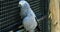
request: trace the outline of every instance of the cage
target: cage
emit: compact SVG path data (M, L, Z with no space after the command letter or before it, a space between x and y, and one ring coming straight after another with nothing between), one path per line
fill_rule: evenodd
M19 26L21 24L20 17L19 13L21 12L19 11L18 3L19 3L19 0L0 0L0 32L6 32L6 31L13 30L13 29L16 29L16 26ZM49 29L48 29L48 6L49 6L49 0L26 0L27 2L29 2L30 5L30 4L32 9L35 13L36 14L38 21L41 17L45 17L44 19L39 21L39 29L40 29L40 32L49 32ZM45 16L46 16L46 17Z

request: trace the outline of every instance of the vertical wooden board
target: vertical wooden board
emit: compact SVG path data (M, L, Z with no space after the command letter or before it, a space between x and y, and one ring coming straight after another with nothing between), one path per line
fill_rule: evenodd
M60 24L60 0L59 1L59 26ZM60 30L60 29L59 28L59 30Z
M49 9L50 7L51 17L52 21L51 22L51 32L60 32L60 28L59 21L60 23L59 18L59 0L50 0L50 5Z

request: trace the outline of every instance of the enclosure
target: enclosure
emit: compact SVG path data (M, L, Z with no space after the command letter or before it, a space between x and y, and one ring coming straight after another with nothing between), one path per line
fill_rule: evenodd
M35 14L36 14L37 18L38 19L39 23L38 23L39 24L38 26L39 26L39 32L50 32L54 30L55 31L53 27L53 30L51 30L52 29L51 26L54 26L51 23L53 22L54 23L52 20L58 21L59 24L58 24L58 28L60 26L60 22L59 22L60 20L58 19L59 18L59 12L60 12L59 8L58 7L56 8L56 6L54 6L54 4L56 5L57 4L59 6L60 4L58 4L59 3L59 0L26 0L30 5ZM19 3L20 0L0 0L0 32L7 32L12 30L16 30L18 27L22 25L22 22L21 19L20 19L21 17L20 17L20 7L18 7ZM54 7L55 7L55 9L57 9L56 12L54 13L53 9L54 9ZM55 17L56 16L57 20L54 19ZM51 19L51 15L53 19ZM52 2L53 4L51 4ZM54 14L52 14L53 12ZM49 14L52 14L52 15ZM54 15L57 14L57 15ZM56 1L58 1L56 2ZM54 2L55 1L55 2ZM58 2L58 3L57 3ZM56 3L56 4L55 4ZM58 9L57 8L58 8ZM58 11L58 12L57 12ZM57 12L57 13L56 12ZM58 15L58 16L57 15ZM51 22L52 21L52 22ZM60 29L59 30L60 30Z

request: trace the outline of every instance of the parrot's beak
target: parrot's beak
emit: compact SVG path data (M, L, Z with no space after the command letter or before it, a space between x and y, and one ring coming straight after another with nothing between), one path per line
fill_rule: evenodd
M22 3L20 1L18 7L21 7L22 5Z
M19 2L19 5L22 6L24 4L21 2Z
M19 2L20 7L21 6L21 2Z

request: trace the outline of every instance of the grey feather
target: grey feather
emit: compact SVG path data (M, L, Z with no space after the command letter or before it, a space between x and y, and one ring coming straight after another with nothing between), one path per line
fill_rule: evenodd
M30 32L34 31L35 27L36 29L37 23L35 17L36 17L33 11L30 7L29 3L26 1L21 1L20 0L19 5L21 5L21 13L20 13L22 18L25 18L23 20L23 24L25 29Z

